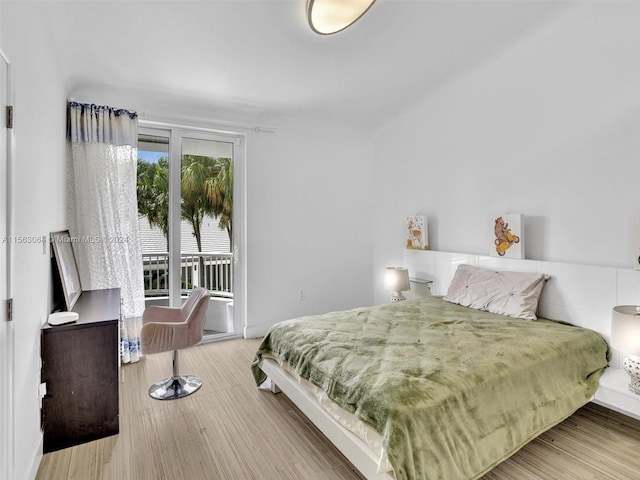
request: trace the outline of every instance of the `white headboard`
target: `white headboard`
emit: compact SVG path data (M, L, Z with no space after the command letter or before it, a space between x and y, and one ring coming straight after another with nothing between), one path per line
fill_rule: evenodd
M495 270L506 270L544 273L550 276L543 290L539 306L539 315L549 319L560 320L597 331L608 340L610 336L611 312L615 305L640 305L640 271L629 269L540 261L515 259L435 251L422 251L406 249L403 254L403 266L408 268L411 277L434 281L430 286L433 295L445 295L458 264L467 264ZM614 350L611 365L618 367L618 354Z

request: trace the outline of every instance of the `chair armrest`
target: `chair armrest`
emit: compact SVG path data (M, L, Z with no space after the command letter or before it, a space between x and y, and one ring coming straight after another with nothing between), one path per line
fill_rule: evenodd
M158 323L175 322L181 322L181 309L173 307L155 306L152 305L145 308L142 319L143 325L150 322Z

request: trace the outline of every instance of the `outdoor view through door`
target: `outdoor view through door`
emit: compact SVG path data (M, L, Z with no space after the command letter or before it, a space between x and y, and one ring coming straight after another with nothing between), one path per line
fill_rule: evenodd
M212 293L203 335L208 340L235 334L233 307L233 166L234 142L216 139L209 135L155 131L140 129L138 148L138 203L141 247L144 272L146 305L180 305L194 288L200 286L207 288ZM179 265L179 290L171 292L172 265ZM169 187L174 184L180 186L180 195L172 194ZM177 219L176 209L180 217L177 234L171 218ZM179 242L181 248L170 248L172 238ZM179 157L179 170L172 164L175 156ZM179 182L171 182L172 175L179 175ZM180 143L177 150L172 142ZM179 260L171 259L173 255L179 256ZM175 207L170 208L173 200Z

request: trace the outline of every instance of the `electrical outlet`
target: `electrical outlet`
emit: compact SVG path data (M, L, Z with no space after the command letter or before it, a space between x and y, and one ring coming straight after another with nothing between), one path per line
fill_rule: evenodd
M43 400L47 393L47 387L46 382L44 382L39 384L38 390L38 394L39 406L41 410L43 406Z
M300 301L304 301L306 298L306 291L303 289L299 289L298 294L298 300Z

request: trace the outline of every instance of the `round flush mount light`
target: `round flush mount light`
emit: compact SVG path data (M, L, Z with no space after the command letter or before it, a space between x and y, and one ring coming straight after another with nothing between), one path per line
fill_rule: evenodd
M309 24L312 30L319 34L326 35L336 33L345 29L359 19L373 4L376 0L307 0L307 16Z

